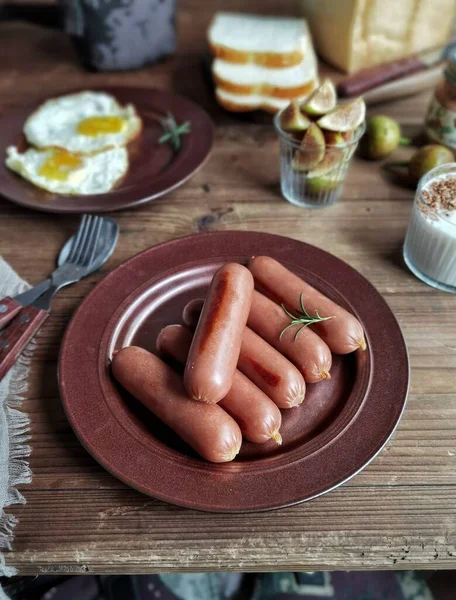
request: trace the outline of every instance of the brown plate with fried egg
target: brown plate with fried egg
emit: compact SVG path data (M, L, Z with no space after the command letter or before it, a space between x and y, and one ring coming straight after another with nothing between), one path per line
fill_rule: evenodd
M203 165L209 154L213 143L213 124L204 110L185 98L161 90L129 87L111 87L94 90L78 90L42 99L38 102L3 113L0 118L0 194L12 202L37 210L59 213L104 212L128 208L154 200L181 185ZM167 130L167 117L171 114L178 126L187 123L184 134L179 136L179 148L174 147L171 140L159 141Z

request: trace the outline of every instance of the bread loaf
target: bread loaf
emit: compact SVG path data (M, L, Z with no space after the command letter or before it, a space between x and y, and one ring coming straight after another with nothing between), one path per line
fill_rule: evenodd
M321 57L345 72L352 72L386 62L390 62L435 47L444 45L448 40L452 27L456 0L300 0L303 13L309 23L317 50Z

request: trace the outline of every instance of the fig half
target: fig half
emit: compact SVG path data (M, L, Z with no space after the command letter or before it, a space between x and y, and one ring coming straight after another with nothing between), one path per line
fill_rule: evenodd
M334 85L330 79L325 79L321 85L311 94L309 98L305 100L301 106L305 113L314 116L319 116L324 115L335 108L337 100L336 90Z
M338 106L318 120L317 123L322 129L324 129L336 132L346 132L353 131L362 124L365 118L365 104L363 98L358 98L354 100Z
M298 101L292 101L283 111L280 117L280 125L285 132L296 133L303 132L307 130L311 122L301 111Z
M316 178L338 170L345 157L344 149L339 148L335 147L327 147L325 154L322 160L314 167L307 174L308 178Z
M316 167L325 157L325 139L322 130L315 124L311 122L301 142L300 149L295 152L292 162L292 170L300 172L306 172Z

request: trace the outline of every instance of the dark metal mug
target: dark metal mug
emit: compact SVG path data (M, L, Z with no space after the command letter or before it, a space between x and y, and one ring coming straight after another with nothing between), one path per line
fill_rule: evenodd
M102 71L123 70L135 69L151 63L173 52L176 46L175 21L176 0L60 0L63 11L65 31L71 36L80 60L86 67Z

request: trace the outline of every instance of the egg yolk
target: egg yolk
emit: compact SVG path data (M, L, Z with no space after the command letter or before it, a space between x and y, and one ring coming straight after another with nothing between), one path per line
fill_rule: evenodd
M78 124L76 129L78 134L95 137L95 136L105 134L114 134L122 131L125 121L122 117L116 116L94 116L81 120Z
M48 179L60 181L66 181L71 172L77 170L83 165L83 161L81 157L64 150L55 150L48 159L47 158L38 170L38 174Z

